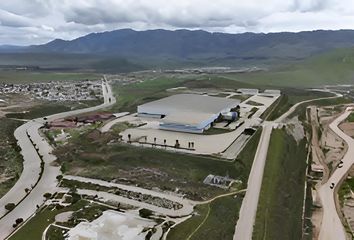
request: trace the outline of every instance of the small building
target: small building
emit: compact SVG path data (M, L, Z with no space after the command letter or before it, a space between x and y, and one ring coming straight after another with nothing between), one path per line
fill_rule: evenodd
M211 127L214 122L218 119L221 114L223 114L234 111L239 106L240 100L234 99L230 99L194 94L178 94L138 106L138 116L158 119L159 123L159 128L165 130L195 133L203 133L203 131Z
M260 92L258 91L260 90L256 89L240 88L241 89L237 89L237 92L241 93L245 95L256 95Z

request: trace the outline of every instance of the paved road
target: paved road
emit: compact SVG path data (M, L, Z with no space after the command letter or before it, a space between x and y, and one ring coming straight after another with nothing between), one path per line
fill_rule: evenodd
M123 117L128 115L130 113L128 112L123 112L115 115L116 118L111 121L110 121L103 126L100 130L102 133L108 132L111 128L114 125L120 122L128 121L129 117L127 120L127 118L123 118Z
M332 130L347 143L348 149L342 160L343 162L343 168L337 168L327 182L320 187L319 191L319 195L322 203L323 215L319 238L321 240L334 240L332 239L345 240L346 236L345 230L338 215L335 202L336 190L340 187L339 183L346 177L348 172L354 163L354 139L347 135L342 131L338 127L339 124L348 117L352 110L348 109L346 111L329 125ZM335 188L331 190L330 185L334 183Z
M336 96L331 97L327 97L312 99L307 100L299 102L294 105L285 113L277 119L276 118L275 122L282 122L292 114L299 105L310 102L315 101L328 99L332 99L340 97L344 96L343 95L333 92L328 91L324 91L322 92L326 92L334 94ZM317 91L319 91L318 89Z
M14 231L12 225L17 218L22 218L25 220L34 214L37 208L36 206L43 204L44 200L43 194L47 192L55 193L57 183L56 176L60 174L59 168L51 165L52 162L56 159L54 155L51 154L52 149L50 145L39 135L38 130L44 125L45 121L43 118L38 118L26 123L15 130L15 136L21 149L24 161L23 163L24 167L23 171L19 179L14 186L4 197L0 199L0 206L3 206L7 203L11 202L17 204L16 208L4 216L5 211L1 208L0 213L2 217L0 220L0 239L4 239ZM61 113L52 115L47 117L49 121L69 116L98 110L102 108L108 107L115 103L115 99L112 93L111 88L105 79L102 83L102 88L104 99L104 103L98 106ZM43 156L43 160L45 163L42 176L39 180L40 166L41 160L34 146L34 145L38 148L39 153ZM26 195L24 190L26 188L33 190L27 195Z
M265 164L271 135L273 127L274 127L281 123L292 114L299 105L316 100L332 99L333 98L341 97L342 95L336 93L330 92L336 95L332 97L327 97L307 100L300 102L294 105L284 114L274 121L270 122L265 122L263 128L262 134L260 140L249 177L248 181L248 185L245 197L243 200L238 221L237 222L234 235L234 240L248 240L252 239L253 230L258 204Z
M248 189L242 203L239 216L234 235L234 240L242 240L251 239L253 231L253 225L255 220L257 209L259 196L261 188L263 176L264 168L266 160L270 138L273 126L273 122L264 122L263 128L259 143L249 177L248 182Z

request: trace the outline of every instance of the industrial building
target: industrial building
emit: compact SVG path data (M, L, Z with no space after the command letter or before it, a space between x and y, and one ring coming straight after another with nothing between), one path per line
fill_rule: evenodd
M235 111L241 101L234 99L230 99L194 94L178 94L138 106L138 116L143 117L156 118L159 122L159 128L165 130L196 133L201 133L212 125L220 116L231 115L235 117L235 114L227 114Z

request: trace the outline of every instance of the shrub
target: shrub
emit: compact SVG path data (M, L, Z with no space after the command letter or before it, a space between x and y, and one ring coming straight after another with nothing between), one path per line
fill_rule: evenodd
M139 216L143 218L149 218L153 213L151 210L143 208L144 209L140 209L139 212Z
M9 203L5 205L5 209L9 211L13 210L16 206L14 203Z

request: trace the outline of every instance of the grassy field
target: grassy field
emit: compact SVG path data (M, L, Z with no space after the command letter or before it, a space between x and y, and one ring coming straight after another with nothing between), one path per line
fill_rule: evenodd
M91 73L81 73L59 72L49 72L31 71L0 71L0 83L12 83L16 84L25 83L36 83L40 82L59 81L69 81L84 80L88 79L93 80L101 79L102 75Z
M195 214L190 218L184 222L178 225L170 231L167 237L167 240L178 240L182 239L191 240L218 239L229 240L233 239L233 236L235 228L235 224L238 218L238 214L242 201L242 197L240 196L235 197L231 196L219 198L210 203L202 205L198 205L195 210Z
M236 169L238 169L242 174L238 177L242 180L243 184L243 188L247 188L247 183L249 174L252 167L253 162L259 142L261 134L261 129L257 130L237 157L234 163L235 163Z
M347 121L350 122L354 122L354 113L352 113L348 116Z
M296 240L301 239L302 233L302 212L305 180L306 158L306 141L302 140L299 144L282 129L275 129L272 134L268 153L257 212L255 225L253 235L254 240L292 239Z
M230 197L224 198L220 198L210 204L198 205L195 209L195 214L189 219L171 230L167 238L168 240L181 239L200 239L232 239L233 234L239 211L242 201L242 196L239 194L237 198ZM239 177L243 182L243 188L247 187L247 181L259 140L261 134L261 130L258 130L252 137L235 161L236 168L241 170L243 174Z
M311 101L300 105L289 117L298 116L300 120L305 120L306 116L305 115L307 106L313 105L320 106L331 106L343 104L353 103L353 100L349 98L341 97L337 98L336 98L317 100Z
M222 161L212 158L193 155L171 153L166 151L147 148L139 148L128 145L116 144L106 144L116 136L102 135L97 130L93 130L74 138L70 139L70 143L64 146L59 147L55 150L55 154L58 158L59 163L63 165L63 170L68 174L78 175L107 180L117 179L126 183L137 185L148 188L157 187L174 191L178 189L192 199L199 199L208 198L225 192L225 190L205 185L202 182L208 174L213 174L225 176L227 174L237 179L241 173L232 162Z
M1 178L0 187L0 197L4 195L16 182L20 175L22 171L22 158L20 154L19 148L17 146L16 141L13 135L15 129L23 123L16 121L4 118L0 118L0 153L1 157L0 166L0 180Z
M73 134L68 144L58 147L54 152L65 173L69 174L108 180L116 179L125 183L137 185L148 188L158 187L172 191L178 189L192 199L207 199L219 194L225 193L225 191L216 187L208 186L202 183L205 177L210 174L219 175L223 176L228 175L233 178L242 180L245 186L252 163L260 135L260 131L257 131L235 161L223 161L217 158L206 157L189 154L182 154L149 148L144 148L123 144L106 144L117 138L117 134L114 132L103 134L94 129L89 129L81 134Z
M7 119L8 118L23 119L32 119L45 116L51 115L57 113L64 112L72 110L81 108L85 108L98 105L102 103L101 102L97 100L91 100L93 101L71 102L56 102L40 101L35 105L31 107L21 108L22 107L9 109L8 111L14 111L6 114Z
M332 94L323 92L311 91L307 91L296 89L283 89L283 95L264 113L262 117L267 120L271 121L276 119L286 112L294 105L299 102L312 99L326 97L330 97L334 95Z
M90 203L85 200L79 200L79 201L70 206L59 209L57 209L53 206L49 206L42 209L22 227L11 237L10 236L9 240L22 240L26 239L37 240L41 240L43 232L49 225L55 221L55 216L60 213L70 211L75 211L73 219L77 219L81 218L86 219L91 221L98 216L102 214L103 211L109 209L109 208L99 205L95 203ZM79 222L70 222L70 226L75 226Z
M338 192L341 205L343 205L344 201L344 198L349 195L350 195L351 191L354 191L354 178L347 178L343 183L340 188Z
M301 88L322 86L326 84L353 84L353 78L354 72L353 68L354 58L354 51L353 47L348 49L337 49L327 53L313 57L309 59L287 64L279 67L274 67L265 72L254 72L243 74L231 74L227 75L229 78L255 85L266 85L270 87L292 87Z

